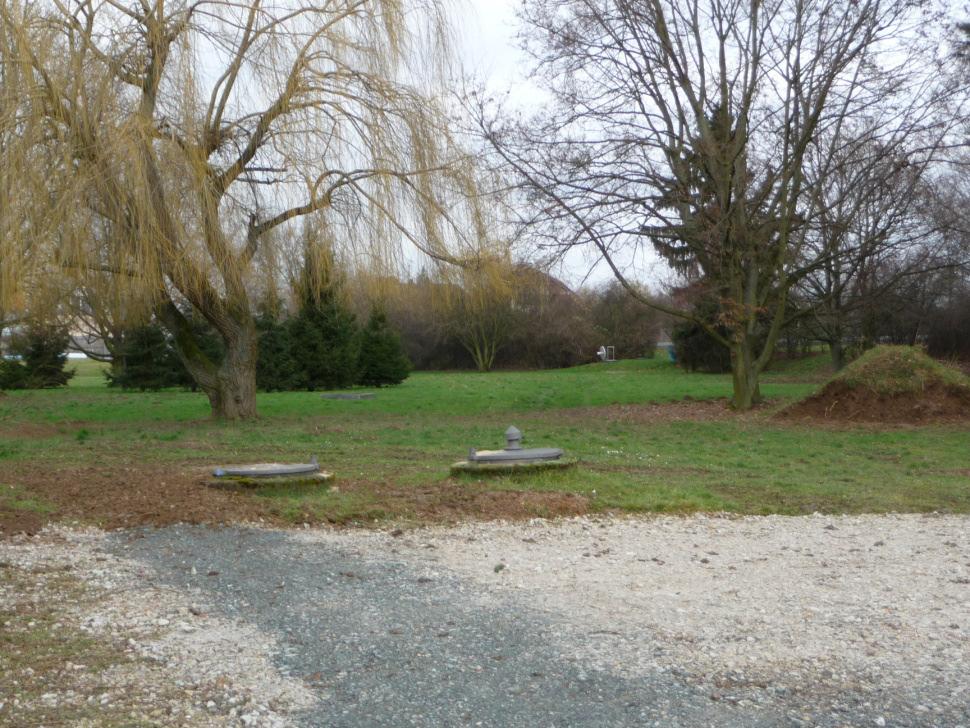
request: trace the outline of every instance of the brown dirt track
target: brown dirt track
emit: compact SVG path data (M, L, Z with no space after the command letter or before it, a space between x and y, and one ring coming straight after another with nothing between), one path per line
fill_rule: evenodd
M55 512L46 514L0 507L0 539L19 533L35 533L50 520L74 520L110 529L143 526L162 526L178 523L222 524L244 522L260 522L277 525L293 525L293 515L285 518L273 509L279 505L272 499L263 499L246 490L232 490L210 487L211 478L207 471L195 467L180 471L174 467L109 468L87 467L40 472L25 465L6 476L6 481L53 505ZM402 514L409 520L442 522L459 521L467 518L517 520L530 518L580 515L588 511L588 500L582 496L565 493L522 492L511 490L492 490L485 484L464 479L460 482L449 480L423 487L402 487L391 484L339 479L336 483L341 492L376 495L376 508L391 514ZM307 522L332 522L324 517L303 514Z

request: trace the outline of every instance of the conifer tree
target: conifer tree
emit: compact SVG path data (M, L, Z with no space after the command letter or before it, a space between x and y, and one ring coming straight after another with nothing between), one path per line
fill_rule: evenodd
M315 238L313 232L307 229L305 264L299 289L301 308L289 324L290 349L297 371L295 386L309 390L346 388L356 383L359 348L358 327L354 316L342 299L342 287L336 268L331 247Z
M63 387L74 374L74 370L65 370L69 340L68 332L60 327L42 324L29 326L24 334L14 338L10 351L21 358L19 362L11 361L4 365L3 384L6 388L25 388L32 389Z
M178 358L170 339L157 323L151 323L124 331L122 343L115 353L111 371L106 374L110 385L127 389L150 390L154 391L162 388L176 386L184 382L187 373Z
M404 352L400 339L396 332L390 328L385 312L376 306L371 312L367 325L361 332L358 383L367 386L397 385L404 381L410 373L411 364Z
M285 391L295 389L298 380L299 368L294 359L292 349L291 326L288 322L281 320L270 312L265 311L255 319L259 338L256 373L257 387L264 391Z

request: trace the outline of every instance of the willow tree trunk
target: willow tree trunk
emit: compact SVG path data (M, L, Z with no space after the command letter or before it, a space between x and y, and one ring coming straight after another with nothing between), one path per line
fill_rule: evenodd
M257 417L256 400L256 366L258 347L258 336L252 316L240 316L240 321L219 320L217 328L224 347L224 357L220 363L213 362L200 347L191 325L170 301L158 314L174 337L178 355L189 374L208 397L212 416L218 419L233 420L252 419Z
M242 325L236 334L225 340L226 350L224 357L216 372L215 386L202 387L209 399L213 417L228 420L254 419L257 415L256 402L256 380L257 338L255 327Z

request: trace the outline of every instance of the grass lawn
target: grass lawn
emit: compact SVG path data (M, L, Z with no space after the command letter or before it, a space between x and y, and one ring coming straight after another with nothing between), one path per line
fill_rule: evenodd
M771 411L811 392L826 375L824 356L792 363L766 376L762 391L773 404L754 413L735 415L722 402L730 393L730 377L685 373L661 359L600 364L546 372L416 373L401 386L379 390L375 400L331 401L311 392L260 394L260 420L232 426L208 420L208 404L201 394L183 392L127 393L107 389L96 362L71 362L80 370L67 389L10 393L0 399L0 511L26 503L34 514L48 508L61 515L112 525L127 523L123 511L139 512L138 523L201 519L214 508L216 519L257 516L290 522L351 521L545 515L589 511L778 513L916 511L970 512L970 434L962 427L834 427L778 422ZM472 448L498 447L510 423L524 431L527 446L559 446L581 461L577 468L511 477L448 477L448 466ZM311 454L336 475L335 486L266 488L256 492L221 494L206 486L206 469L229 462L307 459Z

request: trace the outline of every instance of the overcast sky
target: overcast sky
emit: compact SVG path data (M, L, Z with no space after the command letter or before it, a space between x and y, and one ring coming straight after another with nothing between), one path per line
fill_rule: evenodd
M466 64L480 75L498 79L514 80L518 74L523 55L517 50L515 37L517 22L515 15L515 9L521 0L466 0L467 13L464 13L464 21L462 49Z
M486 83L488 90L494 93L509 92L508 102L516 106L527 108L534 105L542 95L541 91L529 82L528 75L532 62L519 48L519 43L516 37L518 26L515 10L521 4L521 0L464 0L463 8L460 47L460 53L465 72L473 77Z

